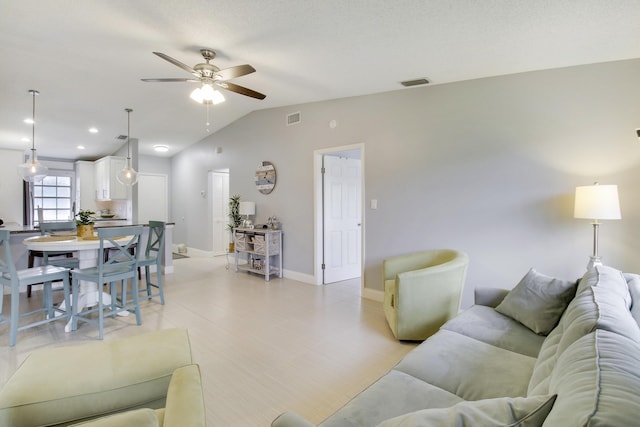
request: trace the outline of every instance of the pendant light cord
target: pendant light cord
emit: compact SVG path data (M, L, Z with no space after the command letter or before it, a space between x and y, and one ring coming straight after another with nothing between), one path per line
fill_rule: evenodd
M128 118L127 137L127 142L128 148L127 159L131 160L130 151L130 114L133 110L130 108L126 108L125 111L127 112Z
M35 122L36 100L36 96L40 93L36 90L29 90L29 91L32 95L33 102L32 103L32 154L35 150Z

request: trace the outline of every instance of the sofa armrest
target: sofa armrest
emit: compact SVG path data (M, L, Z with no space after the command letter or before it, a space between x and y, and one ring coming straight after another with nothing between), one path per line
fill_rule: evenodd
M271 427L316 427L315 425L309 422L301 417L297 414L292 412L285 412L277 417L271 424Z
M475 288L475 305L481 305L486 306L494 308L498 306L509 292L509 290L500 288L487 288Z
M178 368L193 364L187 329L166 329L124 338L72 346L45 348L32 352L11 377L0 391L0 426L29 427L35 425L52 425L101 416L138 407L156 407L163 404L173 372Z
M201 377L199 365L193 364L178 369L174 372L168 389L164 414L163 427L180 427L184 426L195 427L206 427L206 416Z
M147 408L143 408L141 409L133 410L115 414L92 420L71 425L70 427L120 427L125 426L148 427L158 427L159 423L154 410Z

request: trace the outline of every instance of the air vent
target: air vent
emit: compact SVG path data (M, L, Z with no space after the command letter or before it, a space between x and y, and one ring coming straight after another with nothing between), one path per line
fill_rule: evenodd
M411 80L400 82L403 86L408 87L420 85L424 85L429 83L430 82L426 79L423 78L419 79Z
M297 124L301 122L301 114L300 112L296 112L287 115L286 123L288 127L289 126Z
M116 137L116 139L121 140L126 140L127 138L127 136L125 135L120 135Z

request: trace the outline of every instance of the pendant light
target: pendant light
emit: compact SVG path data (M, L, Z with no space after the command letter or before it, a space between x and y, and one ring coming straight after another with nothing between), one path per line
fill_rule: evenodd
M29 90L28 92L32 95L33 99L32 110L32 117L31 121L32 125L32 145L30 158L24 163L18 166L18 173L23 180L27 182L38 182L43 180L47 173L48 168L42 164L37 159L37 155L35 145L35 98L40 93L36 90Z
M130 114L133 110L129 108L124 109L127 113L128 120L127 137L127 156L125 168L119 171L117 175L117 180L121 183L128 186L132 186L137 183L138 175L136 171L133 168L131 164L130 139Z

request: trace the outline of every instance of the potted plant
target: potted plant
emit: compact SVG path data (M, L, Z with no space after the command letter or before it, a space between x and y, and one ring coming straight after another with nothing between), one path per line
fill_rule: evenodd
M88 210L80 210L76 215L77 219L76 222L77 230L77 234L79 238L93 237L94 233L94 222L92 216L95 215L95 212Z
M228 224L228 228L231 234L231 238L229 244L229 253L234 253L235 249L233 234L233 230L239 227L242 223L242 218L239 212L240 195L236 194L229 198L229 210L228 214L230 221Z

